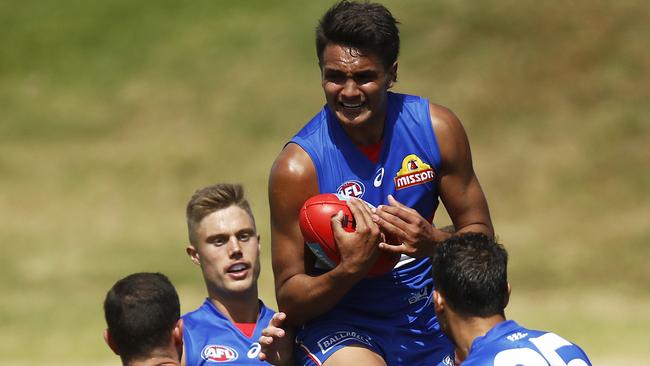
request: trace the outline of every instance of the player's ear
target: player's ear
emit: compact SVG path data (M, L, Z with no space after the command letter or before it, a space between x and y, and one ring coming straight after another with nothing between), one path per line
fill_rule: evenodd
M441 295L437 290L433 290L433 300L434 310L436 314L442 313L444 311L445 307L446 304L444 299Z
M193 263L197 265L200 265L199 256L199 254L195 247L191 244L186 247L186 252L190 258Z
M179 319L174 327L172 332L172 336L174 343L175 344L179 346L183 344L183 337L184 323L182 318L179 318Z
M388 89L392 88L397 81L397 79L398 61L395 61L391 67L387 70L388 80Z
M505 295L504 304L504 308L508 305L511 292L511 285L508 281L507 286L507 293Z
M103 336L106 343L113 352L117 355L119 355L119 352L117 347L113 341L108 330L108 328L106 328L103 333Z

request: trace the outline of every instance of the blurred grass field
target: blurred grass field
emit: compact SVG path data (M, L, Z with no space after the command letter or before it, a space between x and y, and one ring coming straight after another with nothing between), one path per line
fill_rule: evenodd
M206 295L199 271L185 256L184 205L195 189L219 181L244 182L257 217L263 247L261 297L274 307L266 184L270 164L287 139L324 104L313 46L313 28L330 1L97 1L64 0L58 1L0 1L0 239L3 248L0 258L0 365L119 365L119 361L103 343L102 297L115 280L135 271L163 271L178 286L184 311L197 307ZM472 144L475 167L487 195L497 233L510 252L513 296L507 315L530 327L552 330L583 346L596 365L644 364L650 355L646 345L650 332L650 267L645 263L650 256L650 54L650 6L642 0L513 1L385 1L401 23L402 45L397 91L423 95L454 110L464 123ZM449 222L443 211L435 220L441 225Z

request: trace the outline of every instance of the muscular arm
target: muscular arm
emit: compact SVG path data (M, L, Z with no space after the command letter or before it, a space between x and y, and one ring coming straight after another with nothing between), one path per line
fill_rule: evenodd
M448 109L438 105L430 104L430 112L432 123L437 139L442 159L441 164L440 197L455 227L457 232L481 232L491 236L494 235L487 202L473 167L470 147L467 136L458 118Z
M441 155L440 181L439 190L441 199L452 220L457 232L480 232L493 236L493 229L485 197L473 169L470 149L467 137L461 123L453 113L444 107L430 104L430 114ZM402 204L389 195L389 205L380 205L372 219L384 230L400 240L400 245L380 244L381 249L389 252L405 254L414 257L432 256L436 244L452 235L452 233L435 228L415 210Z
M279 310L287 314L287 324L299 325L331 309L347 292L355 284L364 277L370 267L366 265L359 265L359 258L346 259L342 254L342 262L333 269L321 275L316 276L308 274L312 268L313 260L311 253L305 251L305 247L298 221L299 211L303 203L310 197L319 193L316 171L310 158L298 145L288 144L273 164L269 181L269 198L271 218L272 250L272 261L274 273L277 299Z

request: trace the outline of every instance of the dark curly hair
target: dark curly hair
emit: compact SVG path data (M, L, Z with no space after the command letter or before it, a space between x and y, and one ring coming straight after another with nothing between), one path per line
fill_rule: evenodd
M336 44L350 47L379 56L385 69L390 68L398 58L400 43L397 21L386 7L380 4L365 2L359 2L343 0L332 6L323 16L320 20L316 30L316 50L320 65L322 65L323 51L328 44Z
M504 247L493 238L480 233L466 233L453 236L443 242L437 247L433 260L433 276L436 288L442 295L454 310L466 316L488 317L499 314L504 316L504 309L508 300L508 292L507 269L508 255Z

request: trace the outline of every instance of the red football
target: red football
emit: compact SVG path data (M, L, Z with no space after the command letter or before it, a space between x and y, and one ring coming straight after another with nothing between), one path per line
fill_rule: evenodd
M354 218L346 203L350 197L338 194L328 193L314 196L308 199L303 205L300 211L299 220L300 228L306 244L319 260L325 264L330 268L334 268L340 261L340 256L336 245L331 227L331 217L342 211L344 215L342 222L344 229L349 232L354 232L356 225ZM368 273L368 277L377 276L389 272L399 260L399 255L394 255L387 253L381 253L375 264Z

